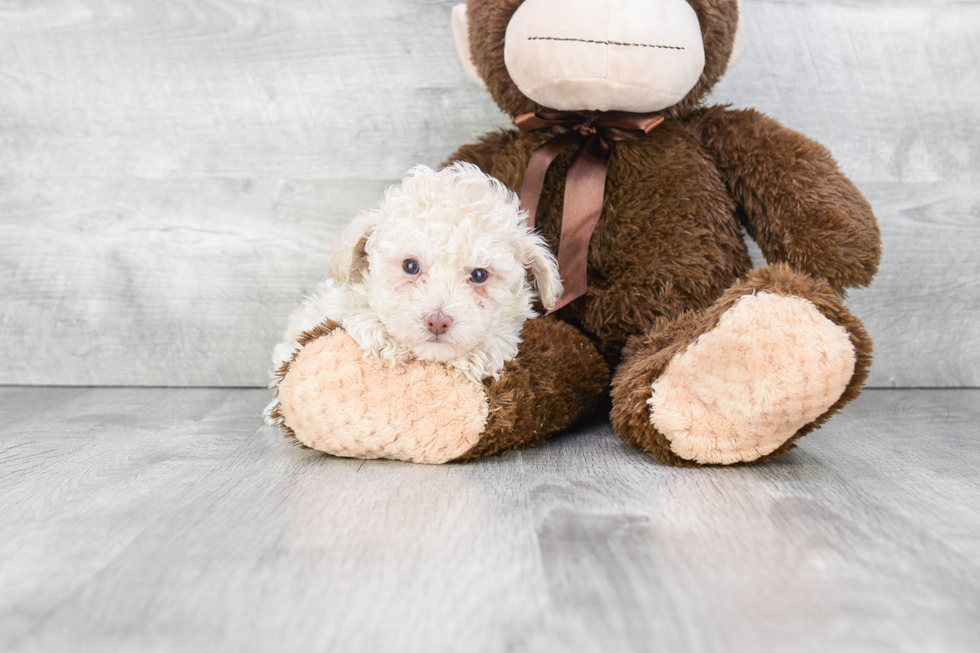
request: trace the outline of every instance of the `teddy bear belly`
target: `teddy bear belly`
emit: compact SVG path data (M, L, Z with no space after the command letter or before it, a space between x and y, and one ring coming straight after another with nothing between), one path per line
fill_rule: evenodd
M628 191L622 186L620 170L611 169L604 214L593 237L589 263L590 296L576 308L576 318L590 331L598 335L607 351L620 349L630 335L641 335L658 319L709 307L739 279L747 275L752 265L741 227L737 219L735 204L713 166L692 165L682 170L682 181L672 180L667 171L654 172L635 180Z
M682 121L670 119L644 139L619 143L608 166L602 213L589 247L588 295L567 307L560 315L579 323L601 341L604 355L611 360L631 335L639 335L660 316L673 316L688 310L707 308L738 279L744 277L752 267L734 202L718 169ZM551 164L538 209L536 225L554 250L559 251L565 181L575 152L570 147ZM539 134L516 134L496 157L489 172L514 190L519 190L532 152L548 140Z

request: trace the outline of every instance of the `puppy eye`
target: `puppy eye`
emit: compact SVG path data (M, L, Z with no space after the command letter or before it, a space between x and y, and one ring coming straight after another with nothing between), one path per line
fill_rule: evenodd
M472 271L470 277L470 281L477 284L481 284L485 282L489 275L488 271L482 268L477 268Z
M420 273L420 265L417 260L413 259L406 259L403 263L403 269L407 274L412 275L416 275Z

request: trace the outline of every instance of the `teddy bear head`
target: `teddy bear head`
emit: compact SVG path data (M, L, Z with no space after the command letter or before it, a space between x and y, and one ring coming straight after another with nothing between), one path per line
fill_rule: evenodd
M741 0L471 0L453 8L453 30L461 58L469 76L489 91L500 108L513 117L533 111L623 111L677 115L696 107L739 55L745 39L740 14Z

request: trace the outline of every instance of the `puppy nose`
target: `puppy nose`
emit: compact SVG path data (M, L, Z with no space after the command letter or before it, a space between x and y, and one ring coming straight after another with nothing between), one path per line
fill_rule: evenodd
M428 331L436 335L445 334L453 324L453 319L441 312L436 312L434 313L430 313L426 318L426 323Z

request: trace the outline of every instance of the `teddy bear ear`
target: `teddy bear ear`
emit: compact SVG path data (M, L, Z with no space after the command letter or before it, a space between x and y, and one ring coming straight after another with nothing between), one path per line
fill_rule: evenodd
M746 41L746 32L744 14L744 4L743 0L738 0L738 18L736 32L730 57L726 68L731 68L740 57L744 49Z
M458 54L467 75L471 80L482 88L486 89L486 85L480 76L473 61L471 52L468 26L467 9L466 4L459 4L452 7L452 27Z

